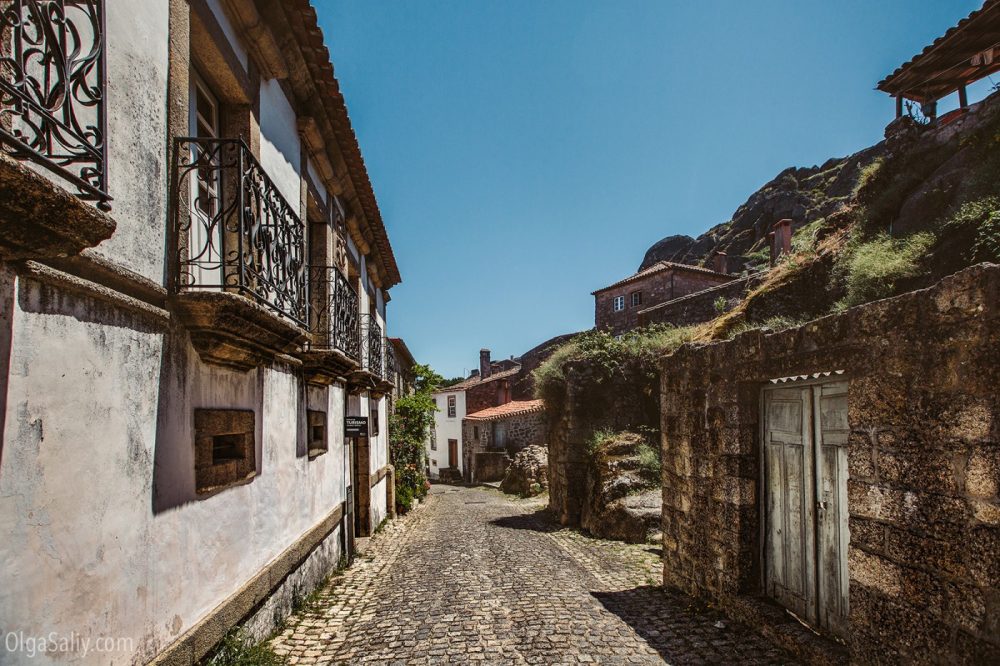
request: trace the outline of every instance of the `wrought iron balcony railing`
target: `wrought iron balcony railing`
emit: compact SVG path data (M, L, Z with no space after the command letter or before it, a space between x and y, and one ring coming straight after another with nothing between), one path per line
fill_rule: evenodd
M176 234L178 251L177 290L232 290L244 295L303 326L308 320L304 225L241 139L178 138L176 144L177 174Z
M341 272L333 266L310 266L311 314L313 338L309 345L312 349L324 351L335 350L360 363L361 359L361 348L359 306L358 295Z
M362 325L362 332L365 348L365 352L363 360L363 368L377 377L384 377L384 362L383 349L384 339L381 327L374 316L370 314L363 314L361 319Z
M397 373L395 351L393 345L386 339L384 340L385 350L385 371L384 378L391 381L395 381L396 371Z
M105 13L103 0L0 0L0 143L5 151L17 158L37 163L78 189L80 198L97 202L100 208L108 210L110 198L107 194Z

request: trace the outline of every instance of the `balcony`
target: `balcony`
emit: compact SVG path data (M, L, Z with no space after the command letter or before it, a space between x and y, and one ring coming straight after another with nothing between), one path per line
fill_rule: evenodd
M110 210L105 137L107 133L104 4L101 0L0 0L0 179L5 186L0 194L0 239L5 257L18 258L73 255L110 237L116 225L103 211ZM95 202L99 211L84 201Z
M361 348L359 306L358 296L345 277L337 268L330 266L310 266L310 278L311 332L309 341L302 357L307 377L314 382L324 384L345 380L350 373L359 369L362 355Z
M173 264L174 307L190 332L192 343L206 362L246 369L265 363L276 354L291 352L304 342L308 315L304 225L241 139L178 138L175 145L175 235L177 251Z

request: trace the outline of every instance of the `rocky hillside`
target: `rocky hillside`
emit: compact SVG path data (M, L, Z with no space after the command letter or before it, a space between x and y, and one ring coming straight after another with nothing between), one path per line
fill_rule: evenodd
M886 130L888 139L847 157L831 159L819 166L786 169L752 195L735 212L731 220L718 225L696 238L674 235L656 242L646 253L639 270L661 260L667 260L704 265L714 250L727 251L733 271L760 266L767 261L767 233L775 222L784 218L793 219L795 232L813 224L814 231L834 218L839 227L851 222L862 222L866 228L884 230L896 236L938 228L957 215L963 205L998 193L996 162L1000 97L996 94L974 107L964 117L941 128L921 127L905 119ZM942 239L951 246L940 249L966 255L974 238ZM959 256L957 263L968 263Z

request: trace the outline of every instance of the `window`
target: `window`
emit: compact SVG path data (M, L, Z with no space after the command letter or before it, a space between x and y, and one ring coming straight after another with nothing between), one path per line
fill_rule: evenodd
M474 426L473 431L474 435L473 438L474 440L478 440L480 435L479 434L479 428L478 426Z
M430 436L430 447L432 451L436 451L437 449L436 433L432 429Z
M631 293L631 306L636 307L640 306L642 302L642 291L636 291Z
M447 410L447 414L448 418L455 418L457 413L456 404L456 396L448 396Z
M308 457L312 459L328 452L327 430L326 423L326 412L314 410L308 410L307 415Z
M613 309L615 312L620 311L625 309L625 296L616 296L613 300Z
M251 480L256 475L254 413L246 410L196 409L194 414L195 436L195 470L196 492L200 494L210 493Z

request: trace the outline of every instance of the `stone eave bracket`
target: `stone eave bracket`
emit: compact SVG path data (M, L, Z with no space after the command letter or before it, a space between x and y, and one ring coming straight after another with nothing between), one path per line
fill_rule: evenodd
M303 329L262 306L239 294L220 291L185 291L170 297L171 308L187 330L192 344L204 362L244 370L269 364L279 355L296 352L307 338Z
M111 237L116 228L116 223L111 217L25 165L5 154L0 153L0 256L7 259L36 259L74 255Z

